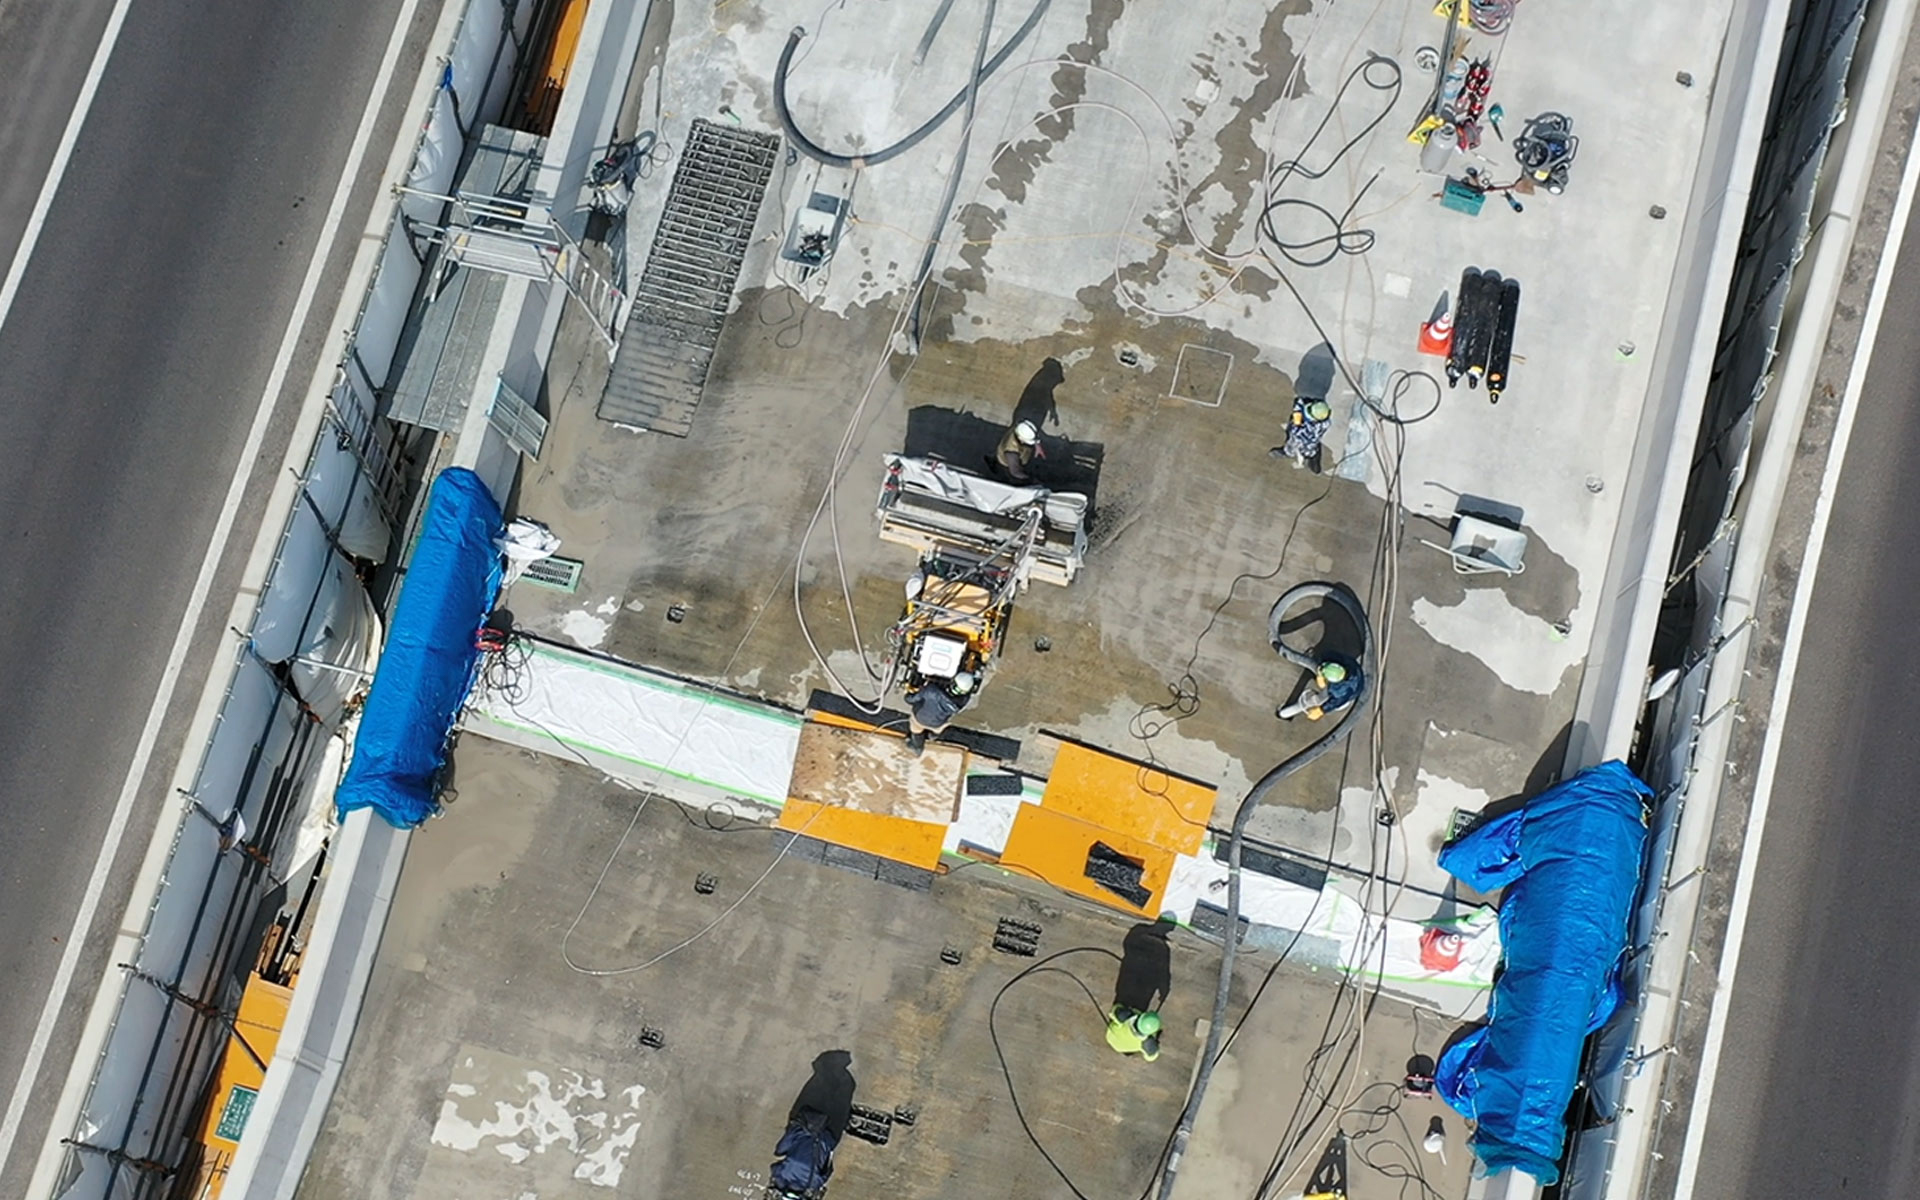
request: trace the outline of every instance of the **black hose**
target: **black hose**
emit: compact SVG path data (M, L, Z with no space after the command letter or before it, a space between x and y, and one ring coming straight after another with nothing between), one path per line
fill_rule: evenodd
M1399 99L1403 85L1402 71L1396 60L1372 53L1347 74L1323 117L1294 157L1274 165L1268 173L1267 202L1257 219L1257 229L1278 252L1298 267L1311 268L1327 265L1341 255L1365 254L1373 247L1375 236L1371 229L1348 228L1347 222L1379 175L1377 171L1357 191L1345 209L1338 213L1308 199L1279 195L1283 187L1296 176L1309 181L1322 179L1385 120ZM1316 170L1303 161L1338 112L1348 90L1356 81L1387 98L1380 110ZM1305 215L1325 223L1327 231L1315 236L1283 237L1276 214Z
M948 120L965 105L979 82L1001 67L1015 50L1037 27L1049 6L1051 0L1036 0L1034 8L1008 41L943 108L921 126L893 144L871 153L852 155L839 154L821 147L797 127L787 100L787 81L794 54L807 31L798 25L793 29L776 65L773 81L773 103L784 133L793 147L806 156L829 166L854 169L879 165L913 148Z
M1285 613L1302 600L1316 598L1331 600L1346 612L1361 636L1361 690L1333 727L1314 742L1271 769L1251 787L1236 811L1229 842L1227 907L1222 958L1213 1011L1206 1040L1185 1108L1175 1129L1161 1179L1160 1200L1171 1197L1180 1161L1188 1142L1221 1047L1238 944L1241 862L1246 827L1261 802L1282 782L1313 762L1350 734L1354 721L1369 701L1374 667L1370 621L1356 596L1344 586L1319 581L1295 586L1281 595L1269 613L1269 638L1277 654L1307 670L1319 667L1317 660L1284 644L1278 630Z

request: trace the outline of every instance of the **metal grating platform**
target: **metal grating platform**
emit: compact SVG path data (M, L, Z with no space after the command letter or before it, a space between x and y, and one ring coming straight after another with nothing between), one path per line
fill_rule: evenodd
M739 272L779 147L779 138L696 119L675 173L598 411L601 419L645 430L686 437L702 395Z

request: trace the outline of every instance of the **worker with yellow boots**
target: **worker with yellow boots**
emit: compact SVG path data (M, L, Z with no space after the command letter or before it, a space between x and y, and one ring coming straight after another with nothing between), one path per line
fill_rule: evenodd
M1153 1062L1159 1056L1159 1034L1162 1026L1159 1013L1151 1011L1138 1011L1117 1003L1108 1011L1106 1019L1106 1040L1111 1048L1123 1055L1139 1055L1147 1062Z

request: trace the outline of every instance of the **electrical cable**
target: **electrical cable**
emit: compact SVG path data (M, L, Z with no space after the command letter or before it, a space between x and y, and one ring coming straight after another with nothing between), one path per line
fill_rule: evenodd
M936 130L971 101L981 81L1004 65L1013 52L1037 27L1050 5L1050 0L1036 0L1035 5L1019 28L952 99L922 125L899 140L874 152L854 155L836 153L820 146L800 130L792 114L788 99L788 80L795 52L807 34L805 27L797 26L792 30L776 64L772 84L772 101L783 131L793 146L805 155L829 166L854 169L880 165L913 148Z
M1351 368L1343 357L1336 353L1335 360L1343 376L1355 392L1382 423L1397 430L1431 417L1437 409L1441 393L1436 379L1424 372L1398 372L1390 378L1387 398L1384 403L1371 397L1354 376ZM1196 235L1195 241L1203 251L1223 262L1234 262L1247 259L1255 255L1267 261L1281 277L1323 339L1329 346L1333 344L1318 316L1295 285L1284 268L1273 261L1274 257L1265 246L1256 246L1255 250L1232 256L1212 250L1199 241ZM1382 458L1383 467L1389 467L1391 497L1383 507L1382 525L1383 533L1397 524L1397 501L1399 486L1397 465L1399 459L1404 453L1404 435L1398 437L1399 449L1390 465L1384 452L1376 438L1375 453ZM1347 1060L1351 1060L1364 1036L1365 1014L1370 1013L1372 1006L1371 1001L1361 1002L1357 990L1354 994L1354 1002L1348 1009L1345 1019L1346 1025L1339 1037L1328 1044L1334 1045L1347 1036L1347 1029L1354 1032L1354 1044L1348 1051ZM1340 253L1344 249L1349 253L1363 252L1365 247L1360 240L1356 240L1353 235L1361 231L1346 229L1346 221L1350 219L1366 189L1364 186L1339 218L1334 219L1337 237L1334 253ZM1291 174L1299 174L1306 178L1317 178L1328 170L1355 145L1366 137L1383 117L1378 117L1358 137L1349 141L1318 173L1305 167L1298 156L1289 164L1290 170L1282 168L1277 182L1284 183ZM1367 894L1370 898L1373 890L1387 873L1391 865L1391 847L1390 838L1383 857L1379 843L1380 839L1377 831L1370 839L1372 861L1369 868ZM1403 403L1415 386L1415 378L1424 379L1435 386L1435 402L1419 413L1410 415L1404 412ZM1376 571L1387 585L1387 594L1392 595L1392 583L1397 574L1397 547L1383 539L1383 549L1377 556ZM891 357L891 351L882 360L853 414L843 437L843 450L850 441L859 424L878 378L879 371L883 369ZM1383 82L1366 74L1369 67L1373 67L1377 76L1379 64L1372 62L1374 56L1370 56L1369 60L1349 76L1349 84L1356 74L1371 86L1377 86L1377 90L1385 90L1397 83L1398 67L1389 60L1380 61L1392 67L1393 81ZM837 478L845 458L837 453L826 491L822 498L822 505L816 508L814 517L803 537L803 556L805 539L817 523L822 508L830 508L831 502L830 498L837 486ZM1065 66L1076 66L1114 76L1138 90L1144 91L1124 77L1090 64L1075 63L1070 60L1036 60L1023 66L1047 65L1056 69ZM1267 240L1275 243L1280 256L1297 265L1303 264L1286 252L1290 249L1296 251L1326 242L1327 238L1290 244L1278 237L1271 237ZM1133 123L1144 139L1144 130L1129 116L1117 108L1092 102L1080 102L1074 105L1063 106L1051 113L1041 115L1037 121L1071 108L1084 107L1102 107L1118 113ZM1126 294L1123 289L1120 296L1128 306L1137 310L1158 315L1179 315L1170 313L1162 314L1134 297ZM1381 791L1383 780L1379 746L1381 739L1375 737L1375 789L1377 794ZM1234 276L1229 278L1226 287L1205 297L1192 308L1197 308L1210 301L1232 286L1233 280L1244 267L1244 261L1235 267ZM839 681L821 655L809 633L808 640L816 658L835 680ZM1356 944L1356 970L1359 958L1371 957L1371 948L1363 941ZM1191 236L1194 229L1186 216L1184 196L1185 187L1182 187L1179 208ZM1313 1066L1317 1070L1330 1059L1330 1052L1323 1052L1315 1055ZM919 298L917 289L908 299L901 311L905 314ZM1176 181L1181 180L1176 140L1176 151L1172 163ZM796 611L799 611L799 573L796 568L795 589ZM836 529L835 548L837 560L841 559L837 535L837 513L832 518ZM1209 1068L1217 1058L1217 1054L1211 1054L1203 1062L1203 1070ZM1181 705L1181 691L1177 686L1174 690L1176 707ZM1373 907L1371 899L1363 899L1364 908L1370 915ZM847 587L843 560L841 567L843 592ZM1378 995L1379 977L1376 972L1373 994ZM1376 934L1374 941L1384 951L1384 944ZM1171 121L1161 107L1161 113L1171 129ZM1330 1089L1323 1100L1323 1106L1332 1098ZM1343 991L1335 1000L1344 998L1346 981L1343 977ZM893 336L897 336L901 322L896 322ZM1008 148L1009 143L1002 146L995 159ZM868 664L869 675L878 678L872 667ZM1235 1026L1236 1033L1246 1019L1244 1014L1240 1023ZM1275 181L1275 173L1270 173L1266 178L1270 181ZM1230 872L1230 903L1234 898L1231 893L1232 876ZM1331 118L1330 114L1322 123L1322 129ZM871 156L861 161L875 161ZM1403 879L1399 884L1400 889L1405 887ZM1379 675L1384 676L1384 663ZM1295 75L1298 71L1298 61L1296 61ZM804 633L804 614L801 618ZM1404 830L1399 834L1404 841ZM893 339L890 335L889 342L890 347ZM1389 100L1388 109L1393 104ZM1336 1069L1335 1078L1340 1072ZM1320 131L1316 129L1315 138Z
M509 632L508 644L528 644L528 654L519 664L520 675L505 676L509 691L496 693L511 713L537 727L582 764L622 787L635 787L642 795L560 942L560 954L567 967L577 973L599 977L625 975L649 968L705 938L755 893L785 857L818 813L793 833L769 865L753 883L711 923L662 952L639 963L615 968L595 968L582 965L572 957L569 943L601 891L610 872L656 792L661 779L671 771L698 721L720 693L719 683L704 685L698 706L647 784L636 787L601 770L574 746L534 716L520 712L519 705L529 698L524 681L530 677L531 643L541 640L519 630ZM779 577L754 613L716 678L726 678L786 580Z
M1001 986L990 1005L988 1016L989 1033L1016 1118L1028 1139L1076 1200L1092 1200L1056 1160L1032 1127L1020 1102L1012 1071L998 1034L997 1023L998 1006L1010 990L1022 981L1043 973L1057 973L1065 975L1080 986L1104 1026L1107 1018L1107 1010L1083 979L1062 967L1051 965L1063 958L1080 953L1097 953L1122 963L1122 957L1106 947L1094 946L1077 946L1058 951L1026 967ZM1157 1163L1136 1200L1147 1200L1161 1164ZM1161 1161L1165 1159L1166 1151L1163 1147Z
M1256 223L1261 236L1294 265L1309 268L1322 267L1342 255L1364 255L1376 243L1374 230L1347 227L1347 221L1379 176L1378 170L1355 193L1345 209L1337 215L1316 201L1279 194L1295 176L1309 181L1324 178L1346 155L1373 133L1391 112L1403 89L1403 73L1396 60L1371 53L1348 73L1323 116L1294 157L1273 165L1268 170L1264 205ZM1380 110L1318 169L1305 166L1304 158L1339 112L1346 93L1356 80L1375 92L1389 93ZM1282 236L1275 217L1282 212L1305 212L1326 221L1331 231L1320 236L1300 238Z

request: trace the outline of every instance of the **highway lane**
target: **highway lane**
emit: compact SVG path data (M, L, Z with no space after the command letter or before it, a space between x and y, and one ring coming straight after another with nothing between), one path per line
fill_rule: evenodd
M213 529L395 19L401 0L265 4L255 0L134 0L0 340L0 516L10 553L0 576L0 1043L0 1102L11 1092ZM14 176L0 186L0 264L10 259L111 5L100 0L0 0L0 76ZM217 628L203 630L151 769L46 1064L0 1185L0 1195L21 1195L133 873L152 828L154 807L180 751L179 728L222 639ZM223 616L238 561L257 530L257 515L242 514L209 613ZM397 89L414 77L438 4L424 4ZM397 103L376 133L366 170L377 172L401 120ZM327 319L352 242L346 239L314 313ZM285 449L285 415L259 458L270 472ZM302 390L313 366L310 338L283 401ZM345 227L356 230L374 191L368 180Z
M0 163L6 166L0 173L0 278L11 262L108 19L114 0L0 0Z
M1916 869L1920 861L1920 228L1911 220L1898 259L1834 502L1782 735L1781 750L1693 1195L1764 1200L1801 1200L1810 1195L1906 1200L1920 1195L1920 939L1914 928Z

